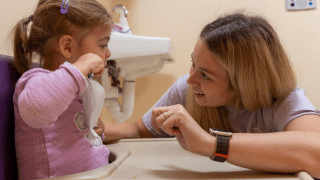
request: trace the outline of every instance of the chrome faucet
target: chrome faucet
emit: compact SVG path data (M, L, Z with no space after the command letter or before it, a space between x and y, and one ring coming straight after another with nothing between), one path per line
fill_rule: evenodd
M128 12L126 8L124 8L126 7L121 4L119 4L114 7L112 12L113 12L118 8L123 8L124 12L124 16L127 17L128 16Z

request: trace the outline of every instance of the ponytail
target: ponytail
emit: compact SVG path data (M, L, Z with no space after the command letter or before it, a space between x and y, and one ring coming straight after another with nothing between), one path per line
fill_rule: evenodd
M16 25L13 30L14 36L14 44L13 42L14 50L14 63L15 67L20 74L22 74L28 70L30 69L32 62L32 51L30 50L29 43L29 39L27 33L27 28L28 24L32 21L33 17L33 16L28 17L30 18L26 18L19 21Z

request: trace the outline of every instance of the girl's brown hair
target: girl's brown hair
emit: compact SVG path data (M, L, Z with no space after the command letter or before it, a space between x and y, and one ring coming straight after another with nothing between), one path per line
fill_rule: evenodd
M246 15L243 13L236 13L224 16L205 26L200 35L200 39L204 42L214 58L217 60L226 71L229 79L229 89L235 93L235 97L234 101L237 109L245 108L250 111L256 111L263 108L268 108L277 100L281 100L288 96L290 92L296 88L296 77L291 63L276 33L270 24L263 17ZM224 107L201 107L195 102L192 91L188 91L187 108L196 121L207 131L211 127L222 130L233 131L232 127L228 122L228 110Z
M56 53L53 46L54 42L64 35L70 35L77 38L80 43L90 30L100 25L108 25L111 29L112 23L112 19L108 12L100 3L95 0L69 0L68 10L65 15L60 12L62 0L39 0L38 4L34 13L30 17L22 19L17 23L12 32L14 36L14 57L16 69L21 74L30 69L33 57L38 54L39 58L40 67L45 63L49 66L52 64L54 54ZM29 22L33 22L29 30L28 26ZM44 59L48 60L48 62L44 62Z

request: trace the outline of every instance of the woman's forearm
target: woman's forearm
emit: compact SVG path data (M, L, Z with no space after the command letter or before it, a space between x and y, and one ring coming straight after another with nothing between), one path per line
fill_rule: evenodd
M142 119L139 120L135 122L126 122L109 124L105 124L105 132L104 130L105 137L104 141L108 141L121 139L140 138L155 138L155 136L151 134L145 126Z
M125 122L120 122L122 123L105 124L105 132L104 130L105 137L104 141L109 141L121 139L138 138L139 138L139 131L137 126L135 123Z
M270 172L291 173L302 171L307 171L312 177L320 178L320 133L296 131L286 131L288 132L266 133L256 134L248 133L235 133L230 140L229 155L228 162L242 167Z

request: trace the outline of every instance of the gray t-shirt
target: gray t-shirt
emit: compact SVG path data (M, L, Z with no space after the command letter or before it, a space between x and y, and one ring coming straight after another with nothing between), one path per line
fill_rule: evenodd
M320 115L320 113L312 104L305 95L305 91L300 88L296 88L282 101L276 101L272 106L268 108L264 108L254 112L251 112L245 109L238 110L234 107L228 106L225 107L229 110L228 117L229 122L236 132L243 133L259 133L276 132L283 131L287 124L292 120L298 117L308 114L313 114ZM160 99L143 117L143 121L145 126L151 133L157 137L171 137L162 131L161 130L161 135L157 134L151 124L152 109L156 107L169 106L177 104L182 104L185 108L186 102L187 89L188 85L186 81L189 76L188 74L179 78Z

